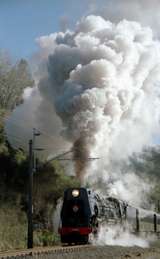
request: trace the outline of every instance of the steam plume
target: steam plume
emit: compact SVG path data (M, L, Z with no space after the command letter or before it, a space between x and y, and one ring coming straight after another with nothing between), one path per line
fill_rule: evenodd
M124 20L116 24L107 21L101 17L92 15L82 19L77 25L74 32L57 33L51 36L45 37L38 39L42 47L49 40L50 44L54 46L53 54L50 55L48 61L48 75L46 83L40 84L40 89L47 93L46 98L55 106L57 113L61 118L63 123L63 134L71 143L79 143L83 135L83 141L80 145L83 150L83 160L86 153L86 158L91 155L99 155L105 158L102 166L107 168L112 157L125 158L134 151L140 151L144 145L152 142L153 135L159 127L160 106L159 94L160 66L159 62L160 54L160 43L153 38L151 29L143 27L137 22L131 22ZM90 168L86 170L82 169L82 175L85 170L86 176L92 174Z
M73 152L74 150L73 157L75 160L75 172L77 177L82 181L83 177L85 173L85 171L87 167L87 159L89 155L88 148L87 149L87 144L85 142L85 138L81 137L79 139L74 142L74 147Z
M147 240L130 233L128 230L124 230L121 226L115 226L109 227L108 225L100 228L100 231L97 239L93 239L93 244L102 246L105 245L117 245L127 247L137 246L140 247L149 247L149 243L152 241L151 237Z
M148 184L142 179L130 172L123 177L122 173L118 171L114 171L113 161L126 158L134 152L140 151L146 145L152 144L155 135L159 129L160 107L160 44L158 40L154 39L151 28L141 26L138 22L132 22L125 20L115 23L106 20L100 16L91 15L81 19L77 24L75 30L56 33L50 35L41 37L37 40L41 48L41 54L39 58L43 60L38 78L38 100L36 106L36 112L34 112L38 128L46 128L50 135L57 126L54 122L58 117L62 120L58 125L57 132L61 131L61 137L66 140L65 146L72 145L74 152L74 159L76 163L76 172L78 177L84 181L96 182L98 178L103 179L107 184L110 193L117 194L120 198L129 197L131 201L135 201L140 200L141 193L149 189ZM100 157L101 159L89 164L87 162L88 157ZM133 192L133 181L140 184L136 187L137 197ZM59 146L64 150L63 140Z
M153 30L155 35L160 36L159 32L160 20L160 15L159 11L160 7L160 3L159 0L140 0L142 1L137 0L131 1L133 0L116 0L108 1L104 0L100 1L94 0L90 0L90 12L96 14L100 15L105 18L117 23L118 22L124 19L126 19L132 21L137 21L146 26L146 25L152 27Z

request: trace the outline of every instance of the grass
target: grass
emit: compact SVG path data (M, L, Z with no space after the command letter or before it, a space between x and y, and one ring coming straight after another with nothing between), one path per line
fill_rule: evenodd
M27 227L27 221L25 213L24 213L14 206L9 206L6 204L1 206L0 211L0 249L1 251L13 249L25 248L26 246L26 241L27 231L26 233Z
M34 231L34 246L52 246L60 244L60 240L58 234L53 233L53 231L45 230L40 230L38 231Z
M27 219L26 214L19 209L15 205L11 205L9 202L9 204L1 205L0 210L0 251L13 250L18 249L22 249L27 247ZM58 234L54 234L52 230L46 230L42 229L40 230L34 230L34 246L52 246L56 245L60 243Z

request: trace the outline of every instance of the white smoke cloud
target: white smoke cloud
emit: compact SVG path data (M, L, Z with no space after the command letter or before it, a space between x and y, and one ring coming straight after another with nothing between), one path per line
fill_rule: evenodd
M36 156L44 160L49 156L52 157L69 149L71 145L66 141L64 139L60 134L60 130L62 129L62 125L60 120L56 114L53 106L48 102L42 98L40 93L37 87L32 88L26 88L23 95L24 103L16 108L11 115L6 121L6 125L5 127L8 138L10 142L14 147L23 149L28 152L29 145L28 147L29 139L33 139L33 129L37 129L41 134L40 136L36 137L35 148L42 148L45 150L40 152L36 152Z
M101 226L97 239L93 239L92 243L95 245L101 245L99 246L108 245L116 245L128 247L136 246L141 247L149 247L149 244L151 240L152 242L151 238L148 240L144 239L143 237L139 237L135 235L130 233L128 229L124 230L121 226L103 226L102 228Z
M159 129L160 109L160 43L154 37L159 37L160 15L159 11L160 5L159 0L128 0L96 1L90 0L90 12L102 15L84 17L77 25L74 31L66 30L66 23L63 32L55 33L36 39L41 51L33 57L36 63L40 63L39 70L33 66L35 79L38 86L32 90L28 88L24 94L25 103L16 109L7 124L7 132L10 137L13 132L16 136L21 136L26 143L31 136L33 127L37 128L52 136L52 140L43 136L38 144L46 147L49 153L57 153L68 148L82 135L86 140L86 144L90 157L101 157L87 165L85 180L93 184L99 179L104 183L107 192L129 202L134 205L141 206L152 186L144 179L130 171L124 174L114 167L115 161L126 158L134 152L140 152L145 145L151 145ZM148 247L149 242L130 234L128 231L122 231L118 228L107 228L103 227L100 231L98 239L94 240L95 244ZM23 125L23 129L13 125L14 121L18 125ZM9 137L14 146L14 138ZM142 27L148 25L153 29ZM133 20L139 22L130 22L126 20Z
M159 0L140 0L142 1L137 0L131 1L133 0L111 0L113 1L107 0L98 1L96 0L90 0L90 8L89 12L103 16L105 19L110 20L113 22L118 22L124 19L126 19L132 21L137 21L141 23L146 26L146 25L152 27L152 30L153 28L155 34L159 36L160 16L159 10L160 8L160 4Z
M159 131L160 105L159 93L160 71L160 45L158 41L154 40L151 29L147 27L142 27L138 22L131 22L124 20L116 24L110 22L105 20L101 17L92 15L84 18L78 23L75 32L58 33L55 35L40 38L39 42L44 46L49 43L46 48L51 50L50 44L54 47L48 61L48 75L47 80L40 84L40 90L43 96L56 107L57 114L61 117L64 127L63 134L68 141L74 142L82 136L86 139L86 147L89 151L90 156L102 157L87 168L87 177L94 179L98 177L109 179L115 177L111 192L117 190L117 194L124 198L126 196L131 198L133 181L143 183L145 179L140 179L138 176L134 177L130 174L124 179L128 179L127 188L125 182L119 173L116 178L112 171L107 170L111 160L126 158L134 152L139 151L146 145L153 143L153 136ZM147 182L144 188L136 184L137 192L137 196L139 200L140 191L149 190ZM137 201L133 196L131 200L135 199Z
M54 230L57 234L58 232L58 228L61 227L60 216L63 202L61 198L57 201L57 203L53 216L53 222Z
M133 183L143 182L144 180L130 174L124 180L121 174L110 170L111 161L118 160L126 158L134 152L139 151L146 145L152 144L154 135L159 131L160 105L160 101L159 97L160 93L160 43L154 39L151 28L143 27L138 23L125 20L115 23L106 20L99 16L92 15L82 18L77 25L74 31L61 32L41 37L37 40L42 50L42 55L38 58L43 61L38 78L39 83L38 90L34 89L38 94L38 102L33 101L35 109L33 112L35 124L38 128L46 130L51 135L55 136L55 127L57 133L56 138L60 148L68 147L69 143L74 144L77 139L81 138L85 139L85 147L91 157L100 157L100 159L88 164L85 170L87 180L95 181L100 178L114 181L114 184L107 185L110 189L111 193L115 192L122 197L128 196L132 200L136 202L146 188L148 191L147 182L145 189L137 184L137 197L132 189ZM28 110L22 111L23 116ZM62 144L64 139L66 144Z

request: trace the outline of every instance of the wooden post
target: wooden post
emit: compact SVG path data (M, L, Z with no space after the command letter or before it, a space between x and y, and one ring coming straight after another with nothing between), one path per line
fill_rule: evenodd
M157 231L157 215L155 214L153 215L154 229L155 234Z
M139 211L140 210L136 209L136 232L139 233L140 229L140 224L139 215Z
M126 220L127 222L127 204L124 208L125 221Z
M160 213L160 200L158 200L157 203L157 212Z

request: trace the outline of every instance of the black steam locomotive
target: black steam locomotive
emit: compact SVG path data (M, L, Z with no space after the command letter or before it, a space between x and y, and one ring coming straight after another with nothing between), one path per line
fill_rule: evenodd
M102 226L107 224L108 226L117 224L122 226L124 230L126 226L132 231L136 232L140 232L140 224L142 231L149 231L159 233L160 229L160 215L152 211L145 210L140 208L138 209L116 198L107 196L103 197L100 196L92 190L84 188L68 188L64 193L63 202L61 210L59 231L62 243L66 243L69 244L73 243L75 244L79 243L84 244L88 243L89 237L91 233L96 236L100 225Z
M114 223L122 223L126 218L126 213L127 203L126 203L115 198L111 197L100 198L100 196L92 190L84 188L76 188L78 189L69 188L64 192L64 196L63 201L60 218L61 218L60 223L59 231L61 238L61 243L81 243L85 244L88 243L89 234L93 233L95 235L97 234L99 225L104 222L109 224L114 221Z

